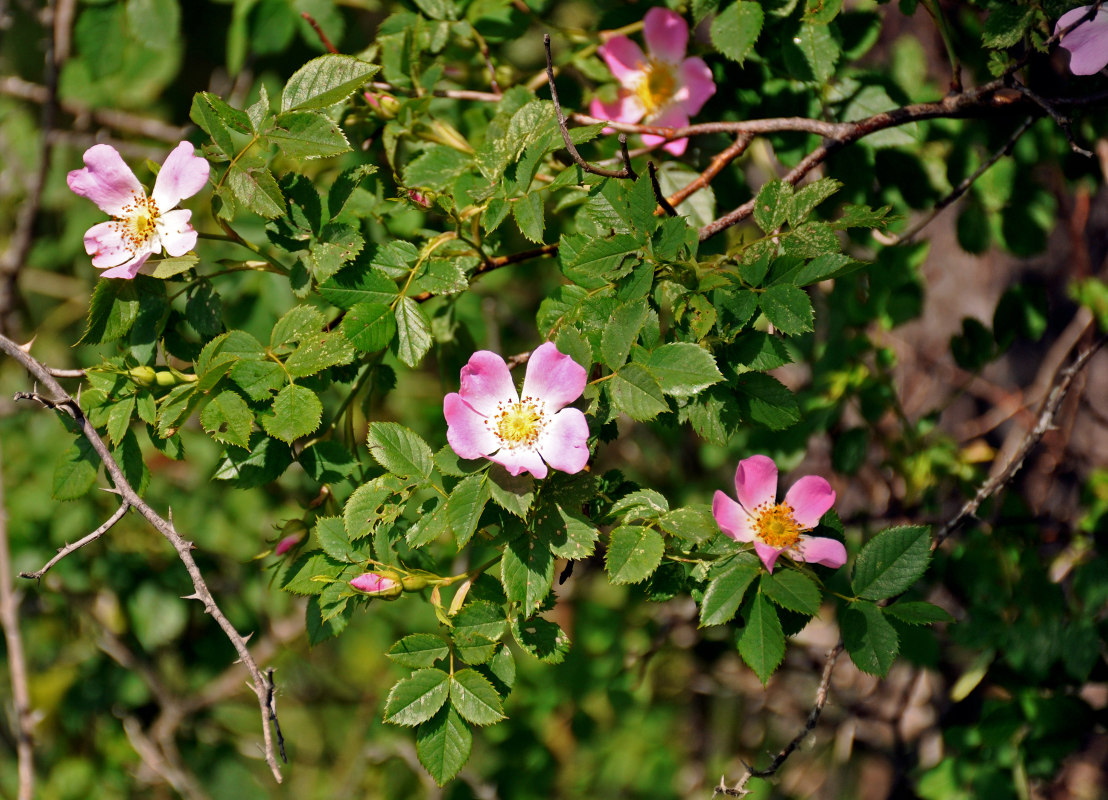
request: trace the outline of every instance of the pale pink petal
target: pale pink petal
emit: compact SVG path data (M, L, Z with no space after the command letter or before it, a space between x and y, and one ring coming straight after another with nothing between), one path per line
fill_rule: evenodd
M682 17L670 9L659 7L653 7L644 15L644 39L652 57L675 64L679 63L685 57L689 32L688 25Z
M847 561L847 554L844 544L836 540L825 537L813 537L802 534L796 546L795 556L796 560L819 564L834 568L842 567Z
M462 368L460 395L471 407L484 416L490 416L494 414L499 403L517 403L519 398L507 366L502 357L490 351L482 350L472 354L466 366Z
M97 144L85 151L83 158L86 168L69 172L67 176L67 184L72 191L91 200L103 211L113 216L121 216L124 206L132 202L136 197L145 198L145 192L134 174L114 148L105 144Z
M554 343L547 342L535 349L528 360L522 391L523 396L538 399L544 402L548 410L553 412L572 402L581 396L586 385L587 375L585 368L578 364L569 356L560 352Z
M101 277L108 278L131 279L135 278L141 268L146 262L152 253L145 252L123 264L109 269L101 273Z
M603 59L616 80L625 87L629 87L636 83L640 76L647 61L641 49L636 43L624 36L617 36L610 39L598 48L598 53Z
M106 221L93 226L86 231L83 240L87 255L92 256L92 262L95 267L103 269L117 266L133 258L136 254L133 245L126 241L121 233L119 223L112 221Z
M672 103L653 117L646 120L646 124L659 127L679 128L687 126L689 122L688 115L678 103ZM684 153L688 142L687 137L670 141L662 148L678 157ZM649 146L654 146L665 141L664 137L642 134L643 143Z
M564 408L550 419L537 444L537 449L542 458L550 467L571 474L581 471L587 463L589 456L587 441L589 433L587 422L583 413L576 408Z
M713 498L712 512L714 518L721 529L725 534L736 541L746 543L755 539L756 535L753 524L754 520L739 503L722 491L716 491Z
M1063 37L1059 45L1070 52L1070 70L1077 75L1088 75L1095 74L1108 65L1108 9L1101 8L1092 20L1084 22ZM1071 10L1059 18L1055 28L1055 32L1071 25L1087 13L1089 7L1085 6Z
M181 256L193 249L199 236L190 223L192 211L185 209L178 209L160 214L157 224L157 230L162 245L170 256Z
M696 56L685 60L680 67L680 80L681 86L674 98L690 117L698 113L706 102L716 92L716 86L713 80L711 71L705 62Z
M498 440L488 426L488 420L466 403L458 393L450 393L444 397L443 405L445 417L448 425L447 438L451 447L460 458L473 459L485 456L495 451L500 445Z
M190 143L184 140L169 154L157 176L152 194L153 199L162 213L177 206L183 198L190 197L203 189L207 182L210 168L207 160L194 155L194 146Z
M793 517L802 529L811 529L817 525L821 517L832 507L836 496L829 483L824 478L817 476L807 476L798 480L789 490L784 500L793 510Z
M735 474L735 486L738 500L747 511L752 513L760 506L767 503L773 505L776 500L778 470L773 460L765 455L756 455L740 461Z
M633 124L639 122L645 114L645 107L637 94L622 90L614 103L605 103L595 97L590 104L590 115L594 117L622 123Z
M547 466L539 455L537 451L529 449L513 449L503 448L496 453L488 456L489 460L503 465L511 475L517 476L526 471L531 473L535 478L542 479L546 477L548 473Z
M766 567L767 571L772 573L776 561L783 551L783 549L776 548L769 545L759 539L754 539L754 548L756 553Z

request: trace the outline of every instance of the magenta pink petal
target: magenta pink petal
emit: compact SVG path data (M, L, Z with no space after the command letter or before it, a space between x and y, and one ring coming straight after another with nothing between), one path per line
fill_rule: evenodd
M400 585L395 579L370 572L360 575L350 581L350 585L354 588L368 594L379 594L393 591Z
M109 269L101 273L101 277L107 278L130 279L135 278L141 268L149 258L151 254L150 252L145 252L123 264Z
M528 360L522 391L524 397L540 399L552 413L580 397L585 387L587 379L586 370L567 355L560 352L554 343L548 341L535 349Z
M680 63L686 52L689 32L688 25L682 17L669 9L660 7L653 7L644 15L644 39L650 53L654 58L676 64Z
M796 546L796 560L819 564L834 568L838 568L844 565L847 559L847 553L844 545L837 540L825 537L813 537L802 534Z
M210 168L206 159L194 155L194 148L192 144L183 140L167 157L156 179L152 194L153 199L162 213L177 206L181 200L196 194L207 184Z
M458 393L450 393L445 396L443 401L444 413L448 426L447 437L449 445L460 458L473 459L485 456L499 448L499 442L489 427L487 418L476 411L466 403Z
M587 442L589 432L587 422L583 413L576 408L565 408L555 414L550 420L542 434L536 448L544 461L552 468L571 474L581 471L588 461L589 453Z
M1070 70L1077 75L1090 75L1098 72L1108 65L1108 10L1101 8L1092 20L1084 22L1063 37L1059 45L1070 52ZM1065 28L1074 23L1088 12L1089 5L1073 9L1060 17L1055 27L1055 32Z
M829 483L824 478L817 476L805 476L797 481L789 490L784 500L793 510L793 516L802 529L810 529L816 526L823 515L832 507L836 496Z
M83 241L87 254L91 256L93 265L100 269L118 266L135 256L132 246L123 239L118 222L108 221L94 225L86 231Z
M773 459L763 455L756 455L740 461L735 474L736 495L739 501L748 512L754 512L761 504L775 504L777 485L778 471Z
M659 127L677 128L686 127L689 123L688 116L678 103L673 103L665 108L653 117L647 120L647 124ZM664 149L676 156L682 155L685 151L688 141L687 137L670 141L664 145ZM665 141L664 137L643 134L642 139L647 146L654 146Z
M680 81L682 86L675 97L688 115L692 116L698 113L706 102L716 92L716 86L713 80L711 71L707 65L701 58L695 57L684 60L680 67Z
M753 518L744 510L742 506L724 492L716 491L713 497L712 513L717 524L726 535L736 541L746 543L755 540L756 536L753 524Z
M777 559L784 550L773 547L767 544L760 539L754 539L754 550L765 566L768 572L772 573Z
M506 363L502 357L490 351L481 350L472 354L467 364L461 371L461 396L471 407L484 416L490 416L495 413L499 403L517 403L519 398Z
M193 249L198 239L198 234L190 223L192 210L182 209L176 209L165 213L161 214L158 221L157 228L162 245L171 257L181 256Z
M537 451L523 448L517 449L503 448L496 453L486 456L491 460L504 466L510 474L517 476L526 471L531 473L535 478L542 479L546 477L548 473L547 465L543 461Z
M616 100L612 103L605 103L594 97L590 104L590 115L594 117L622 123L633 124L639 122L645 114L645 107L640 98L636 94L621 90Z
M124 162L115 148L105 144L97 144L85 151L83 158L86 168L69 172L67 176L67 184L73 192L91 200L103 211L113 216L121 216L124 206L130 203L137 197L144 198L146 193L132 171Z
M618 82L625 86L629 86L635 82L641 74L644 66L647 62L646 58L641 49L636 43L624 36L617 36L610 39L598 48L598 53L606 63L609 69Z

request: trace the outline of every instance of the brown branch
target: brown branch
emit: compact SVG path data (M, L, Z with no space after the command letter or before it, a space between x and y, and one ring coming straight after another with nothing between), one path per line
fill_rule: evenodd
M677 212L673 206L665 196L658 181L657 170L652 160L648 162L648 170L651 183L655 198L659 206L666 215L671 216L677 216Z
M20 599L11 580L12 568L2 479L0 479L0 625L3 629L6 645L8 667L13 699L18 778L17 800L33 800L35 779L33 757L33 717L26 664L19 624L19 611Z
M709 185L712 180L729 164L743 153L753 139L753 135L744 133L737 136L733 143L714 157L707 168L701 172L699 176L668 198L669 203L675 207L693 194Z
M339 52L332 43L313 16L307 12L301 12L301 16L313 29L323 45L329 53L336 54Z
M549 243L533 249L503 256L486 258L481 265L476 268L470 276L470 281L482 275L500 268L532 259L556 255L559 247L558 243ZM415 302L424 302L435 296L432 292L424 292L411 296Z
M827 653L813 706L809 713L804 726L784 748L776 754L768 767L758 770L746 764L746 770L734 787L728 788L723 777L713 792L713 796L720 795L735 797L745 797L751 790L744 788L751 777L766 778L775 775L791 754L798 748L817 725L827 700L831 678L837 659L845 647L841 640Z
M57 563L70 554L97 540L111 529L126 513L132 506L125 500L111 517L94 531L74 543L66 545L58 549L56 555L37 571L31 572L20 572L18 577L36 580L40 579ZM44 399L27 393L18 393L15 399L34 399L45 405Z
M228 638L252 678L252 688L257 698L262 719L265 758L276 781L281 782L282 778L276 755L272 732L269 723L271 709L268 704L270 697L270 686L266 677L259 669L247 647L246 640L227 618L213 597L192 555L193 544L179 534L171 519L164 518L143 500L131 485L106 445L74 399L61 386L44 366L7 337L0 335L0 349L19 362L52 394L54 407L68 414L76 421L81 432L101 460L117 491L125 501L137 510L173 547L190 577L195 592L187 598L200 601Z
M1022 466L1027 456L1051 427L1055 416L1074 380L1081 372L1091 358L1107 341L1102 337L1077 355L1069 365L1056 374L1052 387L1040 407L1035 426L1027 433L1018 447L1003 467L980 486L974 496L964 504L960 511L937 531L932 542L933 551L968 519L974 516L982 503L1011 481Z

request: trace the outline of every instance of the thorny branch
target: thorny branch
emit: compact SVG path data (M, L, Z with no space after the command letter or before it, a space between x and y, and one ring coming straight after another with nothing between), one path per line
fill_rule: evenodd
M98 539L110 530L126 513L132 506L125 500L112 516L100 526L89 534L74 543L66 545L58 549L56 555L37 571L31 572L20 572L19 577L37 580L42 578L54 565L73 552ZM17 393L15 399L32 399L49 406L50 402L36 395L27 393Z
M199 600L226 635L251 676L253 690L257 697L262 719L265 758L276 781L281 782L282 778L270 722L273 711L269 704L271 700L271 685L254 660L244 638L227 618L214 599L192 554L193 545L179 534L171 519L164 518L144 501L134 489L102 439L75 401L53 377L48 369L13 341L0 334L0 349L19 362L49 391L51 397L45 398L54 408L71 416L102 462L116 489L124 501L137 511L173 546L190 577L195 592L187 598Z

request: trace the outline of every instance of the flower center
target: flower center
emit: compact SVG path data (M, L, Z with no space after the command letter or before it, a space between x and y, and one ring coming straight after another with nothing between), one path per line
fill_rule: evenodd
M156 234L156 224L160 216L157 205L153 198L143 195L135 194L131 203L124 205L119 216L115 218L114 223L129 249L133 251L137 250L147 243Z
M803 529L794 518L792 507L785 503L775 504L765 503L755 508L755 529L758 536L764 542L772 547L784 549L791 547L798 542Z
M646 115L651 116L669 103L677 92L678 82L673 65L651 59L643 66L643 75L634 90L642 102L646 110Z
M530 398L525 398L521 401L500 406L494 418L496 433L503 445L510 448L533 447L546 424L541 408Z

